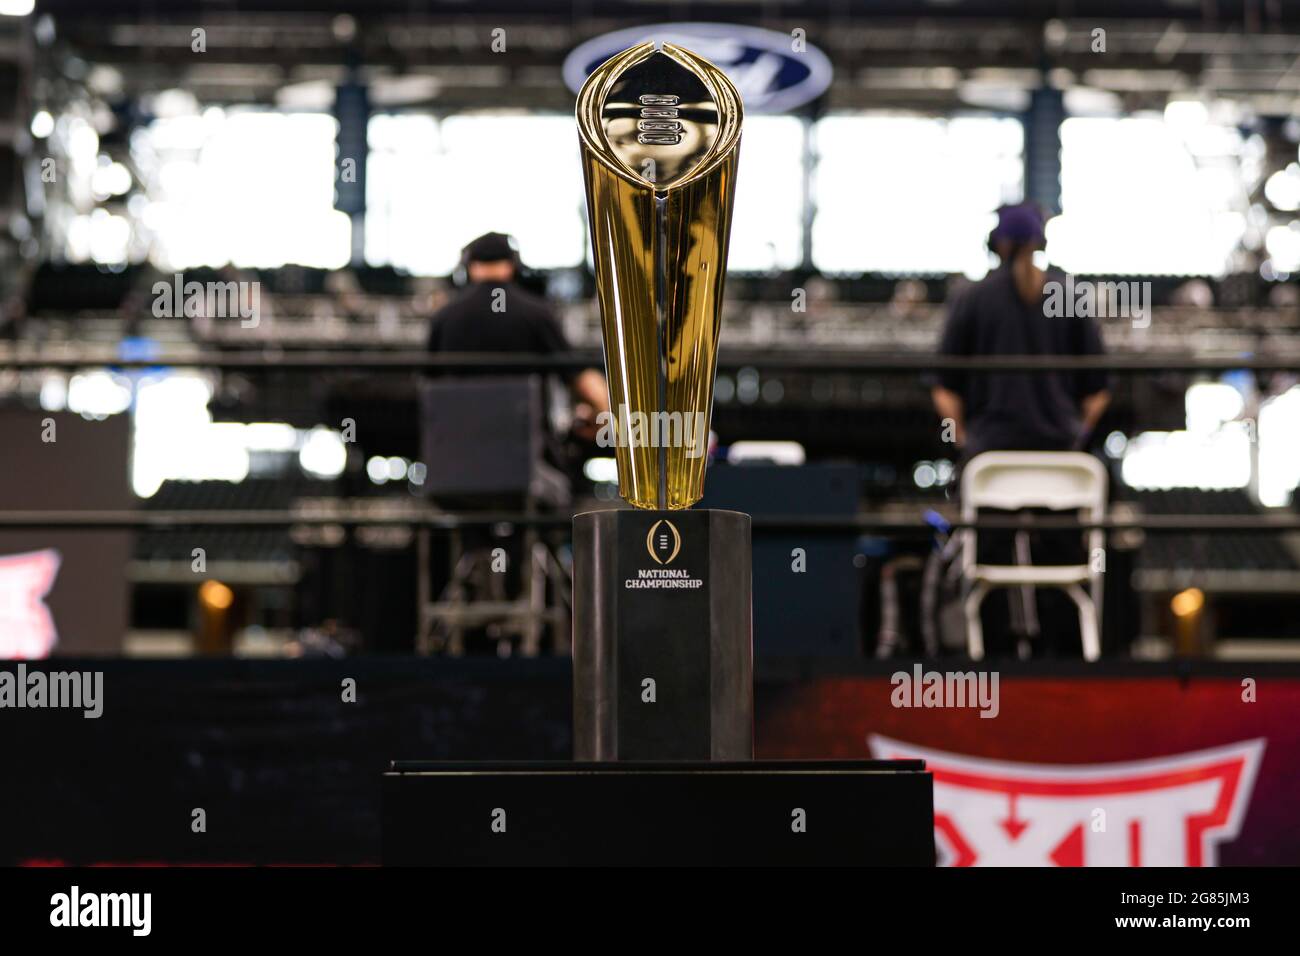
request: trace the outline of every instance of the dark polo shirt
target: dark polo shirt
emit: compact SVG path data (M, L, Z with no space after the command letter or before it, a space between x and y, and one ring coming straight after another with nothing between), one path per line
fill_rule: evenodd
M1077 447L1081 439L1081 399L1108 388L1108 375L1105 371L1053 372L943 372L932 375L930 380L962 396L966 422L965 459L989 450L1067 450ZM1097 326L1090 317L1048 317L1041 303L1029 306L1018 296L1010 269L1003 265L962 293L951 305L939 347L941 356L1020 355L1067 356L1105 354ZM1046 281L1064 281L1060 274L1049 274Z

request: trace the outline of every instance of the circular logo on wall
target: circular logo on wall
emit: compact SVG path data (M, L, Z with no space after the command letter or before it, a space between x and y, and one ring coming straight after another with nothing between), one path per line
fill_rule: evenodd
M566 84L576 94L589 74L612 56L646 40L674 43L702 56L724 71L737 87L748 113L786 113L818 97L829 87L833 70L825 53L806 41L781 32L751 26L711 23L673 23L629 28L596 37L577 46L564 61L563 73Z

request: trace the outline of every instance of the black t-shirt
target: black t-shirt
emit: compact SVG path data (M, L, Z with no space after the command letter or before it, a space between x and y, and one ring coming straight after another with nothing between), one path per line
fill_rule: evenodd
M967 433L964 457L991 450L1070 450L1080 440L1082 399L1109 387L1106 371L977 373L944 371L931 380L963 397ZM1010 269L1003 265L955 299L944 327L939 353L947 356L1012 355L1104 355L1100 333L1090 317L1048 317L1042 305L1030 306L1018 295ZM1063 281L1063 277L1052 274L1047 281Z
M568 344L553 313L545 302L512 282L485 282L469 286L433 315L428 344L429 352L511 352L548 354L568 350Z
M513 282L486 282L470 285L433 315L428 340L428 352L511 352L548 354L567 351L569 346L554 314L544 301ZM545 446L545 456L551 464L562 467L566 464L562 447L550 429L551 409L549 389L543 388L542 393ZM454 377L500 374L486 371L457 370ZM557 373L566 383L572 383L575 373L567 370Z

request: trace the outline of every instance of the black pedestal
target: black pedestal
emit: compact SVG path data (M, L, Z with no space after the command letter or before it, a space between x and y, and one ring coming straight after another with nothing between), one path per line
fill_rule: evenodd
M650 511L617 510L579 514L574 519L574 751L576 760L744 760L752 757L752 688L750 516L721 510Z
M397 761L383 780L383 861L385 865L934 865L932 778L921 761L772 762L641 764L451 764Z

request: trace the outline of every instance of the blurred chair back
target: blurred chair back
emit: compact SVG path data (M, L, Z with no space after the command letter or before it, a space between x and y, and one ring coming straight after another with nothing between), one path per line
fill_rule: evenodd
M965 465L961 478L962 520L974 522L981 507L1013 511L1031 508L1083 512L1087 521L1104 519L1107 505L1107 474L1099 459L1082 452L1042 452L998 451L979 454ZM979 620L979 604L990 588L1047 586L1063 588L1078 606L1085 659L1096 660L1100 653L1098 632L1102 589L1101 572L1095 559L1104 546L1104 532L1098 528L1087 531L1087 559L1083 565L983 565L978 562L977 533L973 528L963 531L962 571L970 590L965 603L968 625L968 642L973 659L983 657L983 643ZM1079 586L1088 583L1087 592Z
M547 443L541 375L504 377L438 378L420 386L421 457L428 470L423 489L442 508L471 511L520 510L528 514L565 507L571 496L565 475L543 459ZM514 558L521 570L520 594L512 597L502 575L490 572L485 562L506 533L490 538L485 531L471 528L465 541L459 528L450 534L451 574L437 601L433 600L429 530L421 529L419 547L419 647L423 653L435 648L462 655L467 628L501 628L497 651L509 650L509 634L521 634L521 654L534 657L539 651L543 627L554 625L557 647L566 643L569 629L564 609L569 585L563 568L535 528L526 525L516 534L522 543ZM554 604L548 604L548 592L556 595Z
M420 385L420 457L429 471L424 484L424 491L433 497L475 497L490 494L527 494L533 465L542 455L542 381L538 376L498 376L475 378L437 378Z
M1009 510L1037 507L1059 510L1086 510L1090 517L1102 517L1106 504L1106 473L1101 463L1093 456L1079 452L1006 452L985 452L976 456L964 467L962 478L962 496L963 518L972 521L978 508L994 508Z
M428 468L424 491L433 497L529 496L534 490L534 479L542 459L544 445L541 377L535 376L444 378L423 382L420 392L421 428L421 458Z

